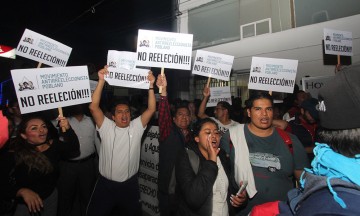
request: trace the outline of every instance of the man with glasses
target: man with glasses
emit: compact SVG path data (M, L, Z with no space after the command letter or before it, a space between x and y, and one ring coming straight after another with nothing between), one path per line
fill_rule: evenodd
M176 158L179 151L187 147L193 136L189 129L190 121L190 111L186 105L181 105L176 107L174 116L171 119L170 107L167 96L167 83L165 75L159 75L157 81L156 85L162 88L161 96L159 101L159 105L158 109L159 113L159 123L160 137L159 142L160 144L158 182L158 194L160 213L162 216L175 215L178 208L178 201L175 192L175 186L174 184L175 174L174 170Z
M214 110L214 113L215 117L211 117L219 126L220 132L225 133L230 127L240 124L237 122L232 120L231 118L231 114L232 110L231 111L231 106L228 102L224 101L220 101L217 105ZM203 92L203 96L204 96L199 108L198 117L202 119L204 118L210 117L207 115L205 113L206 105L208 100L210 96L210 88L205 85Z

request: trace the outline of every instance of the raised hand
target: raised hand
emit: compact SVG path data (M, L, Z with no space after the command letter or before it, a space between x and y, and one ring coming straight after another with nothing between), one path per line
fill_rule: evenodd
M107 68L109 67L106 65L105 64L104 68L100 69L98 72L99 81L100 80L104 80L106 74L107 75L109 72Z

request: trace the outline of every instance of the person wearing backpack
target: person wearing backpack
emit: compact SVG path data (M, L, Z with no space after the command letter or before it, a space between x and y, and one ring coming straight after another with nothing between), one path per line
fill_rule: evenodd
M319 92L319 103L318 105L321 128L319 132L321 143L316 143L314 150L315 157L311 164L311 169L306 169L300 180L300 188L289 191L287 202L281 202L277 201L257 206L251 211L251 216L286 215L297 215L301 216L314 215L360 215L360 161L359 157L360 153L360 88L359 84L360 80L360 64L358 63L351 66L338 72Z
M206 216L213 215L220 216L235 215L235 208L240 207L247 199L245 190L241 193L237 194L238 188L234 178L231 174L230 167L230 161L225 152L219 148L220 136L219 128L216 122L209 118L205 118L198 121L194 127L194 138L190 144L188 149L184 149L180 151L176 160L175 168L176 182L176 195L178 196L179 204L177 215L185 216L192 215Z
M287 191L294 187L293 178L298 180L304 168L309 166L309 164L305 149L297 137L273 126L273 97L266 92L260 91L255 91L246 102L246 109L251 121L247 124L243 124L230 128L228 132L222 137L221 146L227 153L230 157L235 178L237 182L248 180L247 192L250 199L237 215L248 215L254 205L256 205L276 200L286 200L287 195Z

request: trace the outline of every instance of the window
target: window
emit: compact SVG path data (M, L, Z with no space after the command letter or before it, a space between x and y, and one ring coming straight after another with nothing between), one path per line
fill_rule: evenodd
M239 30L240 26L239 19L239 0L227 0L225 1L214 1L196 8L189 10L189 14L188 23L189 33L194 34L193 44L194 48L200 48L233 41L240 39Z

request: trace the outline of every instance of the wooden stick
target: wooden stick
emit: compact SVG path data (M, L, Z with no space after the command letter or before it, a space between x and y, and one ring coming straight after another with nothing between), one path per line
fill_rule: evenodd
M341 71L340 70L341 64L340 55L337 55L337 63L335 72Z
M62 117L63 117L63 112L62 107L58 107L59 116ZM66 132L66 128L65 127L61 127L62 131L62 132Z
M162 66L161 71L161 76L164 76L164 69ZM159 88L159 92L161 95L162 91L162 86L160 86Z
M39 61L37 68L41 68L42 63L40 62Z
M269 95L273 96L272 95L272 91L269 91Z
M211 77L208 77L207 85L205 86L209 87L210 85Z

